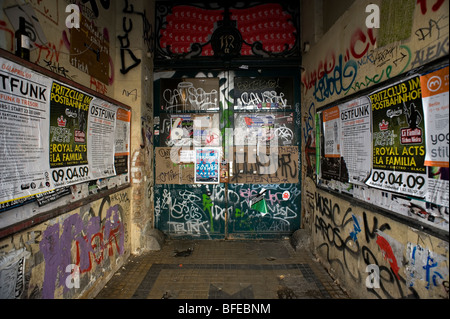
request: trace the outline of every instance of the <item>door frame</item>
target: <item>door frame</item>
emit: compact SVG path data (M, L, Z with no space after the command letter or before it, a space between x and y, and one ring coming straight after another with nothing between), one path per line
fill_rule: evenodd
M186 69L175 71L158 72L154 85L154 102L155 118L160 117L160 82L162 78L170 78L174 79L207 77L208 78L219 78L220 104L219 110L220 118L220 129L223 135L227 128L234 128L234 117L238 112L234 108L234 78L239 77L285 77L292 78L293 88L293 102L289 112L293 113L294 125L295 144L298 148L297 182L286 184L248 184L222 183L215 185L193 185L189 184L177 185L157 185L154 178L155 227L171 238L194 239L262 239L280 238L288 236L301 227L301 155L300 82L300 68L287 67L271 68L251 67L233 68L222 65L222 69L212 69L205 71ZM263 187L267 190L267 201L270 213L259 219L256 213L247 208L245 212L236 200L243 200L242 194L255 194ZM171 214L176 209L192 210L191 213L203 213L202 223L190 224L186 221L184 228L176 229L172 220L165 219L165 214ZM161 143L157 133L160 129L160 123L155 120L154 135L154 154ZM280 190L290 192L291 199L286 201L280 198ZM269 216L280 223L270 224ZM222 147L228 142L224 137ZM280 210L273 214L274 207ZM247 216L246 221L239 217ZM187 200L191 203L190 209ZM289 227L285 228L288 221ZM188 192L192 197L187 196Z

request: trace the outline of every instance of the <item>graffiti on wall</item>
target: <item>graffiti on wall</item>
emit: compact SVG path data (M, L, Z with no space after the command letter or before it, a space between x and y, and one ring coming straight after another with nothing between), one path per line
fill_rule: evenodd
M179 79L173 78L171 79L161 79L160 99L161 109L162 111L170 113L190 111L203 111L218 110L219 106L219 78L187 78Z
M312 94L316 102L322 103L332 99L341 98L373 85L389 79L404 72L410 64L412 58L410 49L407 45L392 46L382 49L375 49L376 39L371 28L364 32L361 28L357 28L353 34L350 45L346 50L346 54L339 54L333 50L329 51L318 64L317 68L312 71L306 71L302 77L302 82L306 90L306 94ZM364 66L375 67L376 72L369 75L364 75ZM364 49L357 52L356 45L366 44Z
M101 201L98 211L91 208L87 211L71 215L63 221L48 226L43 232L39 247L45 262L45 270L42 291L42 298L54 298L56 289L60 286L64 287L63 293L69 293L65 283L70 273L66 273L66 267L73 264L78 266L81 274L92 272L96 269L95 265L100 265L104 268L109 268L111 264L110 257L117 257L124 254L126 237L125 212L120 203L112 205L112 199L108 196ZM126 195L120 202L129 200ZM102 275L101 269L98 275Z
M137 46L145 48L148 53L153 52L153 28L148 19L148 13L138 8L137 1L125 0L115 3L109 0L84 0L80 1L66 0L62 4L55 0L47 1L32 0L18 8L32 7L37 16L30 32L37 34L39 29L43 29L47 37L33 43L30 62L40 66L54 73L90 88L103 95L107 95L114 81L115 72L119 71L120 67L115 70L113 62L117 53L124 75L135 67L131 58L135 45L126 48L127 40L132 41L139 37L143 42ZM82 207L78 213L71 215L66 212L56 219L37 226L29 232L14 235L14 240L21 243L13 246L15 250L23 244L32 256L31 261L21 257L4 259L7 264L2 262L2 270L8 269L14 272L18 269L15 279L9 275L0 277L8 279L7 285L13 292L10 296L44 297L49 298L57 297L62 289L64 297L76 295L73 291L68 291L64 284L69 274L65 271L68 264L76 265L80 269L82 282L86 285L90 279L101 278L100 267L108 271L118 257L123 255L127 246L126 224L124 219L129 203L123 205L123 201L129 201L127 192L125 198L115 194L105 197L98 210L95 205L87 211ZM118 36L124 36L123 41L118 41L121 51L109 51L107 46L102 48L101 65L105 77L100 80L98 76L85 75L84 67L72 61L70 54L72 48L80 49L85 48L87 53L92 54L92 63L99 67L98 52L84 37L76 46L70 30L64 27L64 6L76 2L85 18L91 20L92 25L84 25L83 31L96 31L91 41L108 40ZM7 15L0 15L0 36L1 48L14 53L14 35L16 28ZM33 271L33 286L24 294L22 285L25 276L20 275L25 267L26 260L28 282ZM111 29L108 23L112 14L119 11L119 26L124 19L123 28ZM135 102L140 94L135 88L123 88L123 95L130 98ZM40 271L45 269L44 286L40 283L34 283L39 280ZM145 190L147 197L151 197L152 190L149 182ZM81 194L77 199L88 197L87 192ZM125 59L120 60L120 54L123 50ZM145 141L153 140L145 135ZM7 250L3 245L1 253ZM87 184L78 185L87 188ZM36 265L42 267L36 270ZM2 281L1 287L6 287ZM110 179L111 184L116 182Z
M302 81L306 95L312 97L314 101L321 105L357 92L363 89L394 77L414 68L421 66L438 58L449 54L449 35L448 31L449 17L447 13L448 9L448 2L442 1L424 1L417 1L416 6L420 7L420 17L414 16L415 20L420 21L415 25L409 41L400 43L394 42L381 46L377 45L379 36L374 29L357 26L348 33L350 37L345 39L341 51L336 51L333 45L319 53L311 51L304 59L304 64L309 66L302 75Z
M322 168L316 158L323 155L316 148L315 136L322 124L315 111L334 102L352 95L448 55L449 49L448 16L448 1L420 0L412 3L412 9L406 13L411 21L411 33L401 41L392 37L387 41L387 37L381 30L364 27L364 21L350 25L337 22L333 29L339 30L346 27L347 37L338 39L332 31L328 34L308 53L304 55L302 63L306 67L302 74L302 139L305 143L303 169L307 177L304 184L306 189L303 206L303 217L311 230L319 253L341 277L348 279L349 285L356 283L357 289L365 289L376 298L428 298L432 296L438 298L448 298L448 257L440 255L446 249L435 243L436 238L408 229L408 238L398 233L397 227L408 227L363 209L357 209L339 195L334 196L315 188L316 177L315 172ZM388 208L406 216L414 216L414 211L424 212L420 204L395 194L357 189L352 195L377 206ZM380 284L378 288L365 286L366 268L374 265L380 270ZM355 4L345 13L354 16L361 7ZM336 183L331 186L344 194L347 190ZM388 22L390 18L381 16L381 24ZM389 2L379 2L383 12L383 6Z
M154 49L153 39L154 35L153 28L147 17L145 10L142 12L135 11L134 6L129 0L125 0L123 6L122 29L123 33L117 36L120 43L120 50L121 66L120 71L122 74L126 74L140 64L142 60L136 56L132 49L130 38L130 33L134 30L133 19L136 15L140 17L142 22L142 39L145 45L146 45L147 53L153 53Z
M155 190L155 213L156 227L165 230L170 236L209 239L225 237L225 223L228 223L228 230L234 234L250 234L261 235L285 233L290 233L299 228L299 207L300 191L296 184L271 184L257 185L229 184L228 190L222 185L194 185L188 189L181 185L173 186L169 189L163 185L156 185ZM262 212L251 205L251 200L258 196L261 190L265 190L263 198L266 204L267 211Z
M278 184L250 185L230 184L228 194L230 204L228 225L229 231L239 236L240 233L248 232L257 234L284 233L290 233L299 228L300 218L300 205L299 201L300 197L300 190L296 184ZM254 199L262 193L267 210L263 211L252 205Z
M110 13L111 7L110 1L83 0L78 5L82 16L92 21L92 26L85 25L80 30L86 33L92 33L89 38L72 37L72 33L78 31L74 28L63 30L59 38L53 37L47 40L42 36L36 37L36 41L33 40L32 61L56 73L72 80L77 80L73 70L77 69L85 73L91 74L90 88L102 94L107 94L107 86L113 84L115 73L113 59L107 43L110 39L108 26L101 27L95 26L101 17ZM123 7L122 30L117 35L120 45L120 58L121 64L120 73L125 74L140 65L141 61L136 55L130 41L131 36L136 37L134 33L138 32L142 34L141 38L147 54L152 54L154 50L154 33L153 26L148 19L146 11L137 11L132 1L124 0L122 4L115 4ZM64 17L59 16L56 2L51 4L33 0L30 2L34 10L40 13L43 19L50 21L52 25L64 24ZM4 49L14 52L14 39L15 28L11 25L11 21L0 19L0 37L5 40ZM26 31L37 34L41 26L37 17ZM80 59L80 54L90 55L91 59L86 58ZM139 21L140 30L136 31L136 25ZM70 64L75 68L66 68ZM137 16L141 19L133 20ZM69 4L73 1L65 1ZM41 42L41 38L46 41Z
M158 117L155 129L155 185L154 199L155 205L155 226L170 236L177 237L209 239L239 236L243 237L278 236L291 233L300 227L299 146L296 130L301 126L298 115L300 103L294 101L293 79L292 74L284 78L279 75L272 77L259 73L250 79L248 71L220 71L189 73L178 71L158 81L155 87L160 92L155 110ZM207 115L219 116L219 145L223 146L223 165L226 169L226 179L221 177L222 184L205 186L193 183L192 162L188 157L188 146L195 143L195 125L188 111L204 112L211 111ZM248 196L256 197L265 188L263 196L268 211L261 211L252 207ZM170 138L175 127L179 133L176 146L186 146L186 150L176 147L168 148L174 145ZM289 197L287 189L280 192L281 187L293 189ZM170 161L172 155L180 161ZM208 82L215 85L207 86Z
M409 242L407 245L407 257L409 261L405 270L407 277L407 286L412 287L416 285L418 281L425 281L426 289L429 290L434 289L442 285L447 294L448 299L448 263L447 265L447 269L443 269L442 265L446 265L446 258L430 250L429 248L423 247L419 244L414 244Z
M316 243L318 252L326 259L330 266L378 298L421 298L420 291L417 287L424 286L434 296L438 298L448 298L448 265L447 258L433 251L436 247L425 247L424 243L420 244L408 242L404 243L392 235L393 230L390 222L380 222L377 217L364 211L360 214L355 212L350 204L343 206L339 200L322 192L316 192L314 200L314 224L312 228ZM365 268L371 265L376 265L380 272L380 283L379 288L365 286L367 274ZM424 242L423 238L417 240Z
M162 229L170 235L176 237L191 236L189 237L203 238L224 237L225 217L226 212L223 195L224 189L218 185L193 185L188 189L179 185L169 188L165 185L156 185L154 190L155 196L155 216L156 228Z

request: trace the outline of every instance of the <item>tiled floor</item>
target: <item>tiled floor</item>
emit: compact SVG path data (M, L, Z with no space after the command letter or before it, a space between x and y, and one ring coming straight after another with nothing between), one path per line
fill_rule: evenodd
M294 250L288 240L266 241L181 241L167 241L161 251L150 252L137 256L131 256L128 261L113 277L102 291L97 295L98 299L261 299L347 299L348 297L333 281L321 264L315 261L311 253L305 250Z

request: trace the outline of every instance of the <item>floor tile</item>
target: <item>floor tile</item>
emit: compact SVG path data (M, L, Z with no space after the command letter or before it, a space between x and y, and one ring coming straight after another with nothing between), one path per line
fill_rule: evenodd
M287 240L261 241L181 241L167 241L161 251L144 253L138 256L130 256L127 262L97 295L97 299L290 299L344 299L349 297L335 283L322 266L316 262L307 250L294 250Z

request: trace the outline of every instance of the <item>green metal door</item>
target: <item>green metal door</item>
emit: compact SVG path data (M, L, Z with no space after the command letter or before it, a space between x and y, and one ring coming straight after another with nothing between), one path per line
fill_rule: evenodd
M215 70L204 72L189 70L159 73L154 83L155 107L154 147L155 159L155 189L154 194L155 226L171 238L201 239L276 238L287 236L299 228L301 223L300 168L301 135L300 130L300 69L253 69ZM211 144L220 150L220 162L216 163L220 178L215 180L213 175L201 175L200 164L196 162L196 149L207 149ZM216 97L218 103L212 104Z

